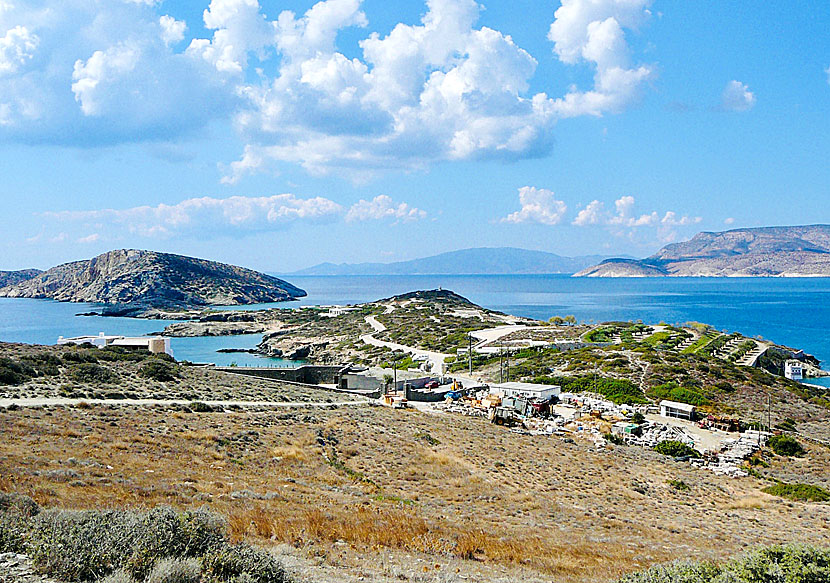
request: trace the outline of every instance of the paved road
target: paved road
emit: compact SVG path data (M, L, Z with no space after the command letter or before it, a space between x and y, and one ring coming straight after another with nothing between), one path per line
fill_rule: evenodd
M187 405L194 402L194 400L160 399L85 399L56 397L54 398L38 398L0 399L0 406L6 407L13 405L24 407L33 407L50 405L61 406L71 406L83 403L99 405L124 405L141 406L164 405ZM283 408L344 406L360 406L369 404L371 400L360 398L354 401L318 402L286 402L225 400L213 401L198 401L213 406L249 406Z

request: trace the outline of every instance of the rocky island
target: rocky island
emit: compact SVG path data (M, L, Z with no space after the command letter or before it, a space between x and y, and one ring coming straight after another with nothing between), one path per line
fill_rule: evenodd
M121 315L131 312L136 313L149 308L179 309L215 305L239 305L285 301L305 296L304 291L279 278L244 268L207 260L172 254L140 250L114 250L91 259L66 263L17 282L11 277L0 291L1 297L34 298L50 299L67 302L88 302L127 306Z
M655 254L642 260L622 259L611 259L576 273L575 277L658 277L667 276L684 277L815 277L830 276L830 225L807 225L736 229L723 232L701 232L688 241L667 245Z

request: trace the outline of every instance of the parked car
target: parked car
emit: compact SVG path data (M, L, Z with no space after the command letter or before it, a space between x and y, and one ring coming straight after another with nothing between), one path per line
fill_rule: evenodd
M439 381L433 380L426 383L425 386L426 389L434 389L439 387L440 386L438 382Z

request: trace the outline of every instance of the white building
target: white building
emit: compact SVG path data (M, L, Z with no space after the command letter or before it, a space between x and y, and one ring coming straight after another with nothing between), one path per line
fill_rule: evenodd
M660 409L660 415L664 417L677 418L690 420L694 420L695 416L696 407L685 403L664 400L659 403Z
M785 377L792 380L799 381L803 380L803 365L800 361L794 360L789 360L785 362Z
M491 394L497 394L504 398L507 397L524 397L530 399L536 399L546 401L553 397L558 397L561 390L560 386L545 385L532 383L514 382L508 382L489 385Z
M155 354L160 353L165 353L172 356L173 352L170 343L170 339L158 336L136 337L129 337L114 335L106 335L102 332L97 336L84 336L69 338L59 337L57 343L59 345L75 344L74 345L90 344L99 348L103 348L109 346L116 346L134 349L143 349Z

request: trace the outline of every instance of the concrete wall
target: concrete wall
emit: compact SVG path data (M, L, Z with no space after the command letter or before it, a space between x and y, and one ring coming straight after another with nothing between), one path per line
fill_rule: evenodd
M262 378L308 384L337 384L341 372L346 367L340 366L328 366L304 365L297 368L242 367L215 367L219 371L251 376Z
M408 385L406 388L406 398L408 401L423 402L440 402L445 400L447 391L436 392L426 391L421 391Z
M363 390L378 391L383 388L383 380L365 375L352 373L346 373L340 376L340 383L339 385L341 389L356 390Z

